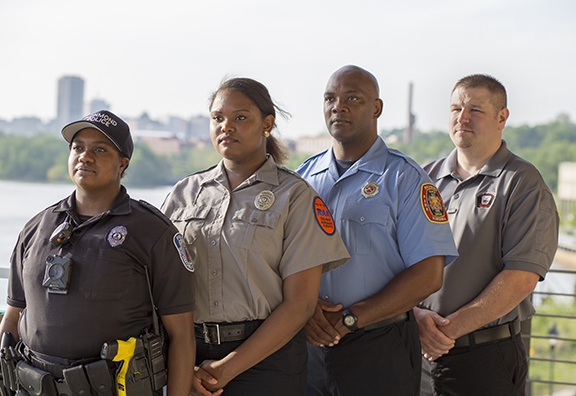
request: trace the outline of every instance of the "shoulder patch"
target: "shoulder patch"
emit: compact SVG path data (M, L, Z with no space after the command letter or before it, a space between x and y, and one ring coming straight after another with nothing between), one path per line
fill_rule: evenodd
M421 192L420 196L421 200L421 205L425 215L430 222L435 223L447 223L448 219L447 212L441 196L436 186L431 183L424 183L421 187Z
M194 268L193 264L192 259L187 248L186 243L183 237L180 233L174 235L173 241L179 253L182 262L185 268L190 272L194 272Z
M336 230L335 224L332 216L329 210L325 204L319 196L316 196L313 200L313 209L315 218L321 229L328 235L333 235Z

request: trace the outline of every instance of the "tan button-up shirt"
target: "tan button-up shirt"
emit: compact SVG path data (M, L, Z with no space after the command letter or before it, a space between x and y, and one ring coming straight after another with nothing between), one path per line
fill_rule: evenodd
M325 219L325 213L318 215L314 207L316 193L301 177L286 169L278 166L269 157L262 167L235 189L230 191L223 163L205 171L188 176L175 185L163 206L163 210L184 236L196 269L195 283L196 303L195 321L199 323L208 322L234 322L266 318L282 301L282 281L290 275L323 264L325 271L338 267L349 259L349 255L338 233L320 225Z

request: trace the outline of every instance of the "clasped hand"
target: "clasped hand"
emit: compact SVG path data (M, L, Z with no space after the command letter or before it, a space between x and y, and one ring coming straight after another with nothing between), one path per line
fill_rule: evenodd
M342 323L342 304L334 305L319 299L313 315L308 321L304 328L307 340L312 344L320 347L327 346L331 347L337 344L343 336L350 332Z
M214 366L216 365L217 361L211 360L206 360L199 366L194 366L194 378L192 388L190 395L193 396L218 396L222 394L224 385L218 380L221 376L220 370Z
M430 361L433 361L446 354L454 347L455 341L447 335L445 334L446 328L450 323L450 320L444 318L437 313L436 312L424 309L415 308L414 312L418 323L419 328L422 353L424 357Z

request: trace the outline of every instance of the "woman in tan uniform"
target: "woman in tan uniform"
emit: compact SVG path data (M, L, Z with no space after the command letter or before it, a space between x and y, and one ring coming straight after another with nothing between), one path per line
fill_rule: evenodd
M213 145L223 158L218 165L186 177L175 185L162 209L182 233L196 267L196 297L195 330L197 341L197 365L219 380L215 385L195 379L193 393L203 395L223 388L226 396L243 395L305 395L307 351L302 328L313 313L317 300L321 274L345 263L349 257L328 210L312 188L296 174L278 165L286 159L286 151L271 133L275 126L276 111L286 114L273 103L265 86L249 78L236 78L224 82L210 99L210 133Z

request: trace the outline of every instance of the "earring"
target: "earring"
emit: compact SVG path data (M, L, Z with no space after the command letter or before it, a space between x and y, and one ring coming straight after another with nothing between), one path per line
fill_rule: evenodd
M270 132L266 130L263 134L266 138L270 136Z

